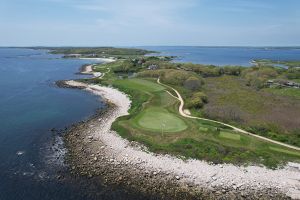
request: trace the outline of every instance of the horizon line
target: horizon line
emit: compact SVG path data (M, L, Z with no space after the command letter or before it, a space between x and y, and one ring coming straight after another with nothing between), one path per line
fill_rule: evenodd
M107 47L122 48L126 48L153 47L212 47L223 48L221 47L234 48L242 47L249 48L300 48L300 45L131 45L105 45L101 46L101 45L94 46L85 45L87 46L81 45L73 45L75 46L69 45L65 45L61 46L57 45L58 46L52 45L36 45L32 46L0 46L0 48L94 48Z

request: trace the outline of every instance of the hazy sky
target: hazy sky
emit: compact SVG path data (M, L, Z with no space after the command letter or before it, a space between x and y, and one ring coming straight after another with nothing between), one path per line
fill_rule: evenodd
M127 46L150 45L251 45L255 46L272 45L300 45L300 0L0 0L0 46L24 46L43 45L62 46L66 45L81 46Z

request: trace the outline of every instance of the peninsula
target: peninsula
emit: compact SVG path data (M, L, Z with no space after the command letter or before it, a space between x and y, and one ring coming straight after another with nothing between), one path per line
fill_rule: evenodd
M108 184L119 185L129 190L139 191L143 195L153 195L159 197L177 199L217 199L221 196L228 199L241 198L255 199L268 198L277 199L300 198L299 182L300 178L300 140L299 136L300 112L300 90L296 85L278 84L283 82L298 83L300 79L299 67L290 64L287 68L275 65L270 60L267 64L261 63L248 68L240 66L218 66L187 63L173 63L171 57L161 56L150 56L148 51L139 49L119 49L107 48L68 48L50 49L55 53L63 53L66 57L108 59L106 63L90 65L82 68L84 74L94 74L92 78L59 82L59 86L85 89L107 100L107 109L83 123L73 126L65 136L66 145L69 151L67 159L72 173L92 177L102 178Z

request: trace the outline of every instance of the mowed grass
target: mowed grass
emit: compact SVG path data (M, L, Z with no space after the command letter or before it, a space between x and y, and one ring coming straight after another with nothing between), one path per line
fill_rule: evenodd
M219 137L220 136L222 138L228 139L235 140L239 141L240 139L240 135L239 134L229 133L231 132L220 131Z
M171 113L164 109L157 107L153 107L145 110L139 115L137 117L135 120L139 127L149 130L159 132L177 132L185 130L187 126L183 120L182 120L174 114Z
M300 153L295 151L291 151L286 149L275 147L270 146L269 148L272 150L277 152L289 154L289 155L300 156Z
M120 84L124 87L132 89L139 90L142 92L154 92L161 91L165 89L166 88L158 84L151 81L146 80L142 79L138 79L134 78L135 79L117 80L116 79L115 84Z
M132 106L130 110L130 115L119 118L113 125L113 129L117 131L122 136L128 139L140 142L147 146L149 150L158 153L165 153L192 158L201 159L217 163L231 163L238 164L255 163L264 164L269 167L275 167L282 162L300 160L300 156L286 152L284 148L257 139L246 135L235 134L228 128L218 124L201 120L191 119L185 118L179 115L178 110L179 101L165 92L166 88L157 84L155 79L145 79L133 78L131 79L115 79L112 84L121 90L130 95L132 102ZM276 147L278 151L273 150L268 147Z
M175 100L171 96L164 91L166 88L152 81L143 79L138 79L132 78L134 79L116 80L117 84L121 84L123 88L124 87L132 89L137 90L144 93L151 93L152 99L151 105L148 106L133 119L130 121L133 125L142 129L150 131L159 133L164 132L177 132L185 130L188 127L183 120L179 118L176 114L172 113L167 109L161 107L166 107L174 105Z

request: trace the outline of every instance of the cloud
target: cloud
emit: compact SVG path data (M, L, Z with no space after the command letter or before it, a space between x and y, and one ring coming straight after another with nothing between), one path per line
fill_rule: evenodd
M232 44L238 45L246 42L260 45L264 41L277 43L283 40L292 42L299 43L299 13L296 7L300 4L277 3L273 0L156 0L29 0L24 3L17 4L12 1L5 0L9 9L0 8L0 22L3 28L0 43L6 44L23 41L24 44L34 43L41 44L48 41L54 45L151 45L207 45L211 44L215 45ZM283 12L272 12L283 7Z
M262 11L267 12L273 9L274 8L274 4L268 0L263 1L259 0L229 0L223 1L211 0L210 2L211 4L211 1L215 1L215 8L219 10L227 11L228 12L234 12L243 13Z
M178 0L151 0L135 0L119 1L121 0L104 1L100 0L96 1L90 1L80 2L73 6L77 9L82 10L80 11L94 12L95 16L98 12L99 17L95 19L95 22L101 25L107 24L116 25L126 26L143 27L165 27L174 26L177 22L181 20L180 13L193 6L194 0L188 0L184 1Z

